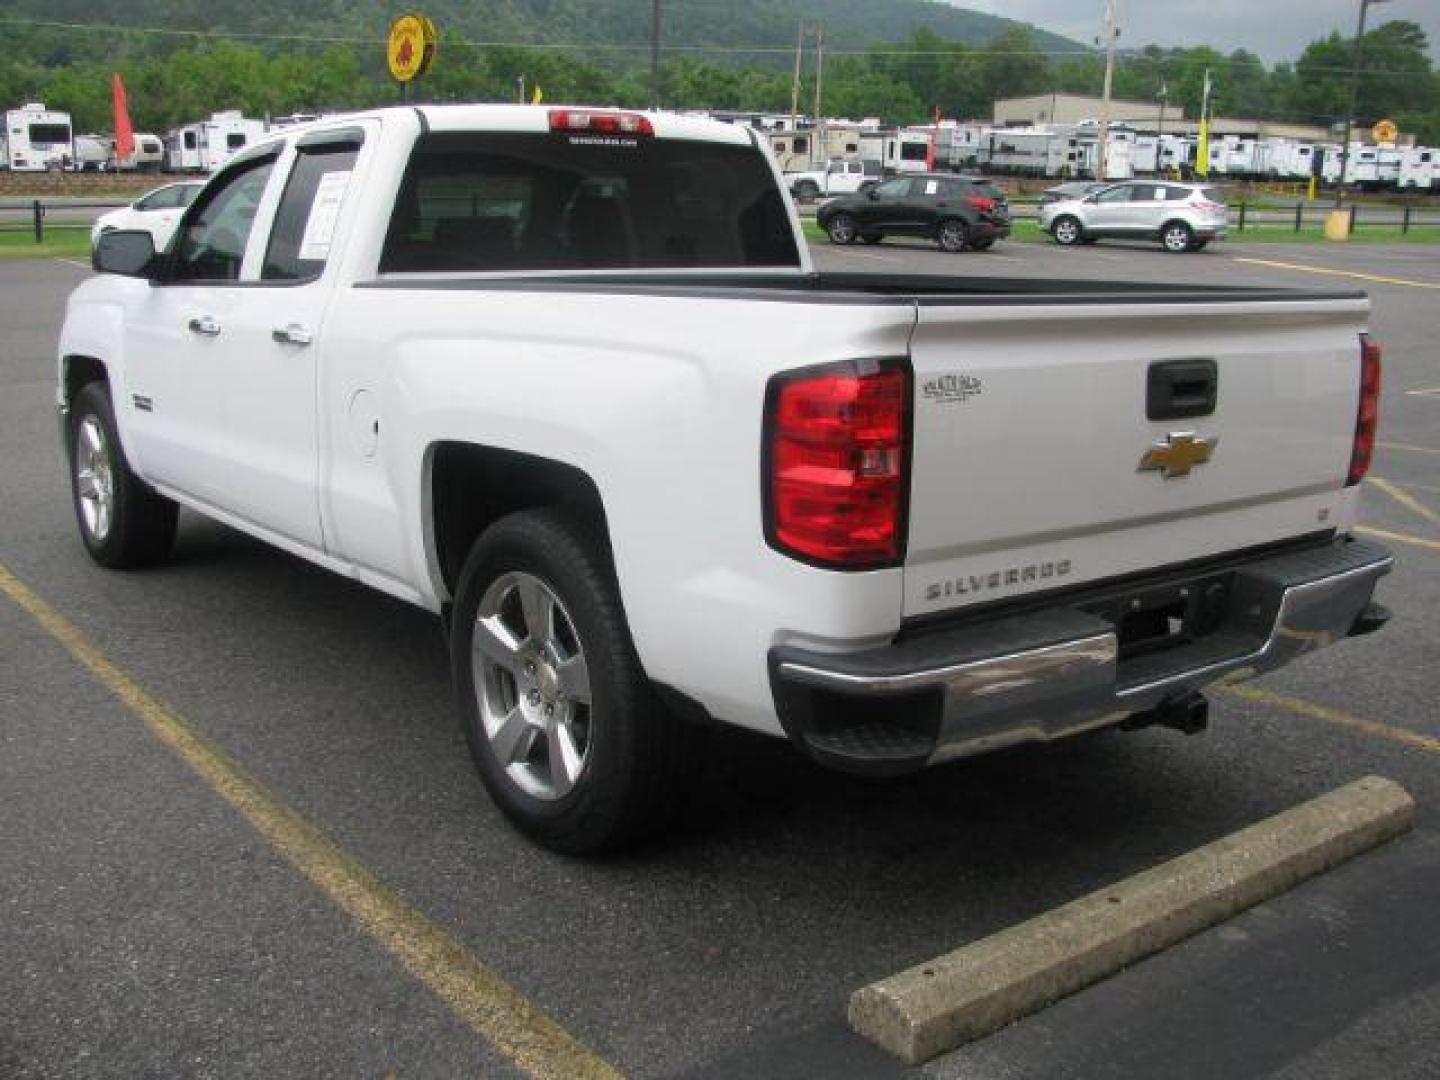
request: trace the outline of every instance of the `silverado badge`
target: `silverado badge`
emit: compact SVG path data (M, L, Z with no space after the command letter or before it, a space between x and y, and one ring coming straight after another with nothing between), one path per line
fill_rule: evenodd
M1138 471L1162 471L1166 479L1188 476L1194 466L1209 462L1218 443L1218 437L1207 438L1184 432L1169 434L1164 441L1157 442L1143 455Z

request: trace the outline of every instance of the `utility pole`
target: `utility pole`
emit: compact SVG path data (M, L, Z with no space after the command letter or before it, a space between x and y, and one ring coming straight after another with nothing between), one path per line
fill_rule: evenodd
M1115 42L1119 35L1118 18L1116 0L1106 0L1105 14L1104 44L1106 52L1106 62L1103 86L1101 113L1098 136L1098 163L1096 180L1106 180L1106 172L1111 99L1115 54Z
M811 141L812 153L812 164L815 159L815 143L817 138L823 143L825 132L822 108L823 52L823 27L816 27L817 66L814 115L815 121L815 131Z
M1344 134L1341 149L1341 164L1336 203L1337 207L1343 203L1346 187L1348 170L1350 163L1350 146L1353 116L1356 110L1362 53L1362 44L1368 8L1371 4L1387 2L1387 0L1360 0L1358 22L1353 53L1351 75L1347 107L1344 124Z
M660 109L661 100L660 85L660 48L662 33L662 10L663 0L653 0L652 7L651 45L652 77L652 108Z
M1165 115L1168 97L1168 90L1166 84L1162 77L1159 94L1160 106L1157 127L1156 162L1156 174L1163 177L1165 172L1163 159L1164 143L1163 145Z
M790 114L790 127L792 134L792 148L793 146L793 134L797 130L798 116L799 95L803 61L803 48L805 29L803 22L798 23L794 70L792 81L792 92Z

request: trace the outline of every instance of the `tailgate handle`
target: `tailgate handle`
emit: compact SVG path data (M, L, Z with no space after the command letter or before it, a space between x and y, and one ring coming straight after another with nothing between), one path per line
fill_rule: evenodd
M1179 419L1211 415L1215 410L1218 392L1218 368L1215 360L1208 358L1195 358L1152 362L1148 370L1146 415L1149 420Z

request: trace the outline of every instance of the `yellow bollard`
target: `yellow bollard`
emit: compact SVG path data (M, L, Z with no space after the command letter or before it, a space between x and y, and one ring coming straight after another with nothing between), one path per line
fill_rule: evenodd
M1335 209L1327 213L1324 223L1324 238L1329 241L1344 242L1349 239L1350 229L1350 211L1343 209Z

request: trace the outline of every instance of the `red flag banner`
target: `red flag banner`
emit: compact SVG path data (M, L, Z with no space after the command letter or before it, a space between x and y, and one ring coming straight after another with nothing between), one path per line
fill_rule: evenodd
M112 83L115 145L115 158L117 162L126 162L133 157L135 150L134 132L128 110L126 91L120 74L115 72Z

